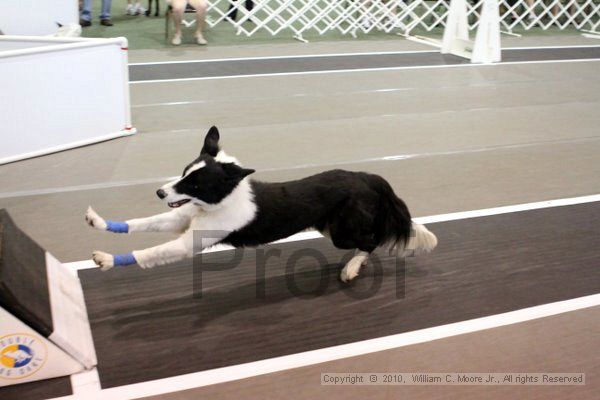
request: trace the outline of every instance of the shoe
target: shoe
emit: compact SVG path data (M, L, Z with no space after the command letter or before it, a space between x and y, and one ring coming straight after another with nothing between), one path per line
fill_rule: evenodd
M128 4L126 7L126 15L135 15L135 8L133 4Z
M201 32L196 32L195 36L198 45L206 45L207 43L207 42L203 36Z
M182 41L181 36L181 34L175 34L171 42L172 44L172 45L176 46L180 45Z
M113 24L111 20L109 19L102 19L100 22L101 25L106 26L113 26Z
M92 22L87 20L80 19L79 23L81 26L82 27L88 27L92 25Z
M147 10L139 3L137 3L136 6L136 14L134 15L139 15L146 14Z

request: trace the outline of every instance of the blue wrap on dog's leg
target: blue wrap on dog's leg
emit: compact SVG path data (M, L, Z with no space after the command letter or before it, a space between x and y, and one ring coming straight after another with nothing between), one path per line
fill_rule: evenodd
M116 233L128 233L129 229L129 225L125 222L121 222L111 221L107 220L106 222L108 231Z
M113 255L113 262L115 267L118 266L124 266L134 264L137 262L133 254L132 253L129 253L125 254Z

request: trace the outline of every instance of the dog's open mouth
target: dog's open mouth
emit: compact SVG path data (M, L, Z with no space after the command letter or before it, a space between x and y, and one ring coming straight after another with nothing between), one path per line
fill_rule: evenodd
M168 206L172 208L176 208L181 206L184 204L188 203L191 200L189 199L185 199L175 202L170 202L169 201Z

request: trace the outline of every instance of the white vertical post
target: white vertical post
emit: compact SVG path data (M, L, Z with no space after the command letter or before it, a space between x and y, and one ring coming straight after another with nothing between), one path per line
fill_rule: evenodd
M463 42L469 41L469 29L467 15L467 5L466 0L451 0L445 29L442 42L442 48L441 52L444 54L453 53L455 49L457 40Z
M124 128L124 132L127 134L132 133L136 133L136 129L132 126L131 113L130 101L129 78L128 53L128 42L127 38L123 37L116 38L121 41L121 49L123 54L122 59L123 59L122 64L124 84L125 113L126 125Z
M475 40L471 62L476 63L492 63L501 61L501 47L500 28L499 5L498 0L484 0L482 13L478 29Z

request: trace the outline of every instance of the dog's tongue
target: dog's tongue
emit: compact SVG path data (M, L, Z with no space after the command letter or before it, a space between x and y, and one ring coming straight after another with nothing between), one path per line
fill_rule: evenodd
M187 199L172 203L168 203L168 206L172 208L177 208L186 203L190 201Z

